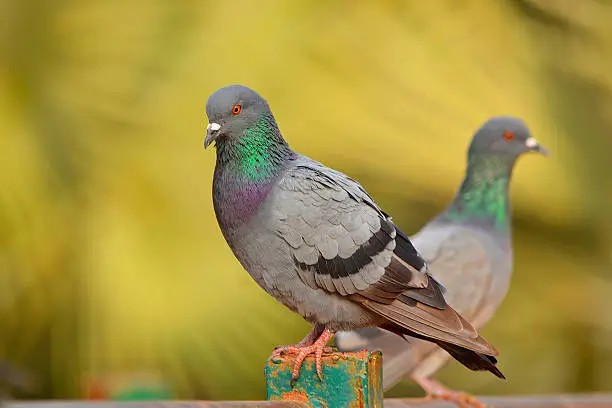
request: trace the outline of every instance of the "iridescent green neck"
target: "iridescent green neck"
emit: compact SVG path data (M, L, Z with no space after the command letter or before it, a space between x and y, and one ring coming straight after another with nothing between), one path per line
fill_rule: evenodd
M470 155L465 178L454 200L442 217L446 219L493 225L498 228L507 229L510 225L509 182L513 167L516 160L515 156L494 155Z
M242 178L253 182L269 179L284 162L288 157L292 157L293 153L281 135L272 113L261 114L259 119L250 127L244 130L240 138L236 140L227 140L217 146L217 163L224 167L229 168L234 172L236 177Z

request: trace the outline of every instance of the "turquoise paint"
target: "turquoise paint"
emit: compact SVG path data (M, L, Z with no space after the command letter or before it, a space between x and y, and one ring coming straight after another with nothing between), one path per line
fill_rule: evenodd
M323 356L323 382L320 381L316 373L314 357L307 358L302 366L300 378L291 386L291 372L294 362L294 355L288 355L275 359L268 360L265 370L267 389L267 399L273 401L286 400L307 401L312 408L344 408L348 407L371 408L383 406L382 376L382 354L378 351L373 352L362 351L346 353L331 353Z

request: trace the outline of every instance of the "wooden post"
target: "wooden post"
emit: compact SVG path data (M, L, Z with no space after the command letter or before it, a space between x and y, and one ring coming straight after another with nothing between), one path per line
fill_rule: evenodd
M296 401L303 402L314 408L343 408L348 407L371 408L383 408L382 373L382 355L379 351L369 352L364 350L356 352L336 353L323 354L323 382L317 377L314 357L309 357L304 361L299 379L291 386L291 373L295 360L295 356L290 354L274 359L268 359L265 370L267 389L267 399L273 401Z

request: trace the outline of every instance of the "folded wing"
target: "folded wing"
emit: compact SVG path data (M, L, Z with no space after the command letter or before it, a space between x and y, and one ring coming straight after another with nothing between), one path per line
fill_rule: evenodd
M279 196L275 206L276 231L290 246L301 279L308 285L345 296L388 320L388 329L397 333L453 344L482 354L497 355L497 351L482 338L473 327L446 303L440 286L428 273L426 263L419 255L408 238L375 203L358 183L346 176L303 157L296 168L286 174L279 184Z

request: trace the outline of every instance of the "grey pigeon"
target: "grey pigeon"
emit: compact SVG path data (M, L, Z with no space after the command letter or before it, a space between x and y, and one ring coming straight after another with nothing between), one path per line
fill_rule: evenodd
M494 117L487 121L475 134L469 148L466 175L454 199L448 208L432 220L411 238L416 248L429 264L432 274L447 290L444 296L448 303L475 327L480 330L492 316L502 301L508 289L512 269L511 216L508 190L513 167L518 157L524 153L535 151L546 155L547 151L534 139L523 121L512 117ZM364 329L357 332L340 332L336 338L336 343L341 350L368 348L378 348L383 350L383 385L385 390L394 385L403 377L409 377L421 385L429 395L446 393L445 387L429 378L448 361L450 356L442 350L418 339L403 341L396 336L378 329Z
M219 89L209 97L205 110L209 120L204 148L215 142L216 160L213 182L213 205L222 234L236 257L253 279L269 294L314 325L312 331L297 345L277 348L273 355L295 352L296 358L292 374L294 380L298 378L302 362L310 353L315 355L318 376L322 379L321 357L335 332L373 326L382 327L398 335L421 338L447 350L455 358L472 370L487 370L503 379L502 373L495 367L497 351L481 337L471 325L446 303L440 285L430 276L426 264L406 236L358 183L345 175L293 151L283 138L267 102L253 90L238 84Z

